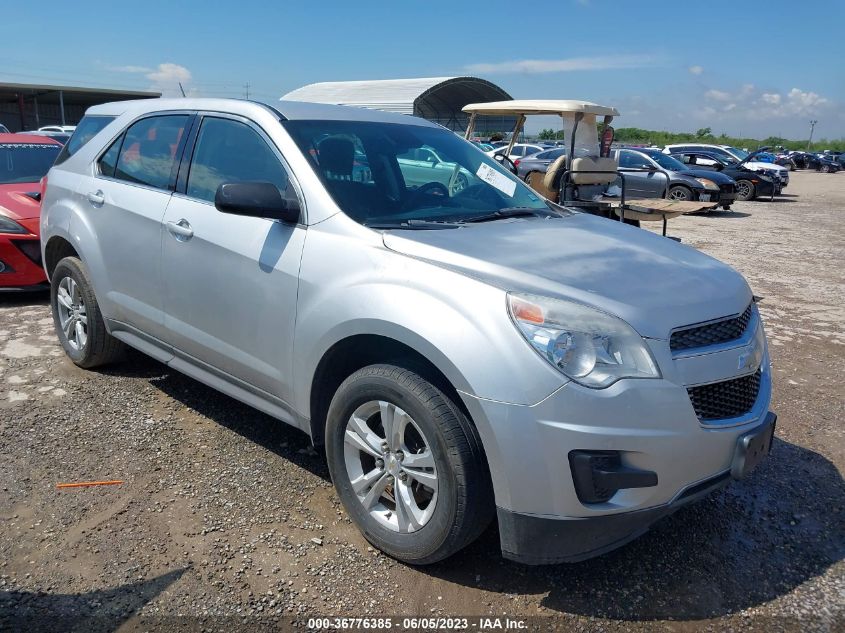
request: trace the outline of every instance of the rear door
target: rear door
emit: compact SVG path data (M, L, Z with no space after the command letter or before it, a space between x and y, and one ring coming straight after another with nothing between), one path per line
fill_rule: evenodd
M109 304L109 317L132 326L153 337L161 338L163 329L161 262L161 222L173 190L180 157L193 116L189 113L159 113L136 120L101 154L96 163L94 176L83 185L82 199L89 208L89 216L96 229L100 251L105 265L98 293L104 294Z
M290 390L292 338L295 321L299 266L306 233L305 226L288 224L273 220L222 213L213 205L216 188L223 182L272 182L287 199L296 199L304 211L304 202L281 154L266 134L253 122L233 115L203 114L186 152L177 188L164 216L162 252L166 340L179 352L264 391L288 401Z

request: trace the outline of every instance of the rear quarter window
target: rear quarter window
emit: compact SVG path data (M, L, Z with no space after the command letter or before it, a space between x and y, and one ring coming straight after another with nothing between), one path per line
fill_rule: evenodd
M96 115L84 116L56 159L55 164L60 164L68 159L87 143L87 142L114 120L115 116Z

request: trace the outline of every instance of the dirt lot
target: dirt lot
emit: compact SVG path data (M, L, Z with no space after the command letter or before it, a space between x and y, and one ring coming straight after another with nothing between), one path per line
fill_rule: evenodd
M97 615L103 628L172 630L199 622L233 630L244 620L272 627L273 617L298 614L555 616L538 622L579 630L841 630L845 625L845 516L843 410L845 403L845 176L796 172L786 195L773 202L738 203L735 212L672 220L669 233L728 262L745 274L762 302L773 355L775 383L773 409L780 415L773 453L750 477L660 523L653 531L621 550L581 564L534 568L513 564L500 558L495 526L466 551L443 563L423 569L409 568L373 551L350 524L333 493L323 458L311 450L305 436L140 355L98 374L76 369L64 356L54 337L46 295L5 295L0 302L0 631L22 626L16 616L45 616L44 630L87 630L73 617ZM122 486L57 490L57 482L122 479Z

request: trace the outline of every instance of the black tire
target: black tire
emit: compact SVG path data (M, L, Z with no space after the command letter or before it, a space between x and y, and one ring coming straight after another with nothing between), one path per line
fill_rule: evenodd
M66 257L58 263L51 277L51 310L57 335L67 355L77 366L88 369L108 364L119 359L125 351L125 345L110 335L106 329L85 265L76 257ZM60 324L58 301L59 288L63 279L70 277L76 284L84 304L87 320L86 333L87 339L83 345L74 348Z
M725 211L730 211L731 209L731 205L729 204L725 205L722 205L722 209Z
M744 201L753 200L756 196L754 184L750 181L745 179L739 179L737 182L737 200Z
M680 185L669 187L667 194L667 198L672 200L689 201L693 200L693 195L690 188Z
M824 165L821 167L821 171L824 173L830 173L831 170L829 165Z
M426 565L445 559L477 538L490 522L494 512L494 503L488 468L479 437L471 423L451 399L439 389L413 371L392 365L380 364L366 367L354 373L342 383L333 397L328 414L326 430L326 451L329 470L340 499L352 520L371 544L394 558L413 565ZM429 442L437 474L437 500L432 515L422 527L411 533L401 533L384 526L367 511L352 488L344 454L344 440L350 417L357 408L373 400L390 402L408 413Z

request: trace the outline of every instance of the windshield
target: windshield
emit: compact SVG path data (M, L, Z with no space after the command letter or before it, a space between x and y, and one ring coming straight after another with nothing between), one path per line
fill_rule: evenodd
M741 149L733 147L727 147L726 150L740 160L743 160L749 156L749 153Z
M61 149L60 145L41 143L0 143L0 184L27 183L37 183L49 171Z
M414 125L358 121L340 121L297 120L282 122L312 166L333 199L348 216L363 224L373 225L404 224L416 222L461 222L515 208L551 214L550 207L536 194L494 160L448 130Z
M678 160L669 155L659 152L641 152L643 153L654 161L661 167L668 170L682 172L688 170L688 167Z

